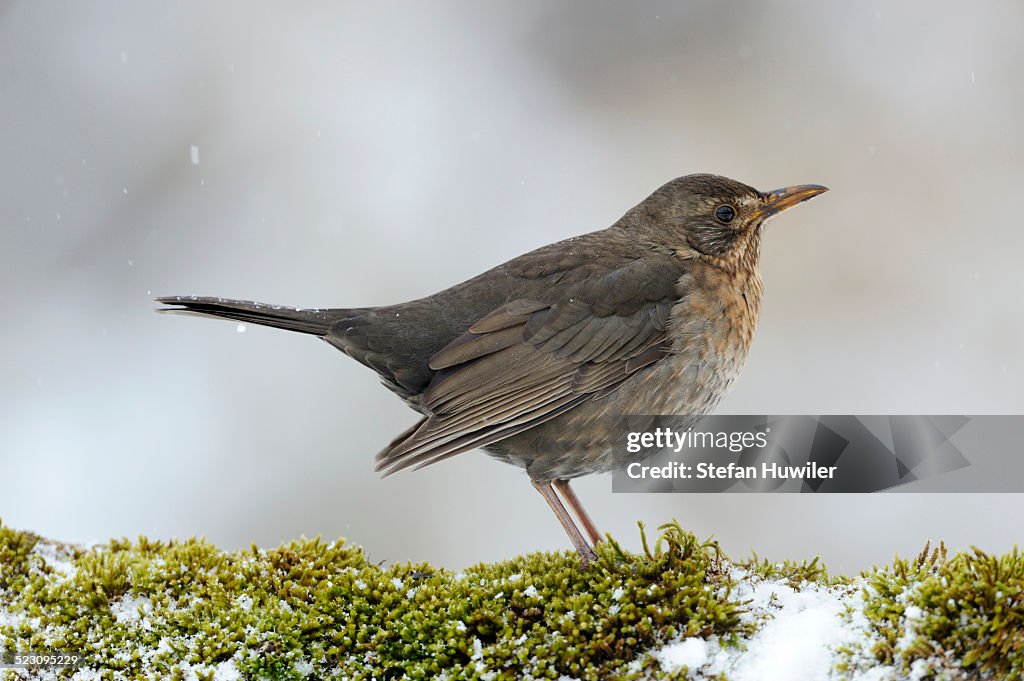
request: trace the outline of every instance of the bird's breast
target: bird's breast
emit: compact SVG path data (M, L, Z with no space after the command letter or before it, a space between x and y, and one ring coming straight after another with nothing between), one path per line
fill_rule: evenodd
M738 376L745 362L757 325L763 284L757 271L726 272L715 268L696 269L680 278L678 285L680 298L673 308L670 320L673 353L677 367L683 374L692 374L691 364L707 367L716 379L703 375L695 387L700 390L710 390L712 398L720 398ZM713 399L712 408L719 399ZM713 385L705 385L709 380Z

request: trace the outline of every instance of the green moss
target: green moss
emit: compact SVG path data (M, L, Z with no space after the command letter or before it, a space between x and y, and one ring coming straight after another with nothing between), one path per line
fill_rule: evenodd
M974 678L1021 679L1024 675L1024 556L1016 549L1002 556L991 556L977 549L949 557L944 544L933 550L928 546L913 560L896 558L890 566L875 569L864 574L863 612L872 634L867 645L845 650L844 669L851 671L879 664L891 665L901 672L913 670L920 676L948 671Z
M310 673L317 678L433 678L443 673L450 678L557 678L562 674L584 679L631 678L658 666L644 651L679 636L716 636L735 640L751 632L751 625L740 623L741 605L729 598L732 582L716 543L701 542L675 524L664 526L654 547L634 556L613 542L601 544L597 563L584 571L574 553L537 553L493 565L478 565L457 573L423 564L382 567L368 563L360 548L306 539L271 550L224 552L201 540L163 542L115 540L103 547L64 556L73 569L57 570L33 553L34 537L3 528L4 591L0 592L0 606L19 621L0 626L0 638L8 650L84 651L90 667L104 670L107 678L203 676L212 673L217 663L232 659L245 678L299 679Z
M758 557L756 553L752 553L751 558L738 562L737 566L749 572L751 576L770 581L781 580L794 589L799 590L805 584L809 583L823 585L840 585L850 583L849 578L842 576L829 576L825 565L821 562L819 556L809 560L798 561L786 560L780 563L774 563Z
M21 587L28 576L32 552L39 539L36 535L26 532L19 532L4 526L0 520L0 590L17 589Z
M458 573L424 564L382 566L370 563L361 549L339 541L301 540L270 550L222 551L204 541L117 540L88 549L59 544L0 525L0 648L10 651L82 651L102 679L211 679L219 665L230 664L246 678L291 679L502 679L571 677L581 679L680 678L685 674L663 670L652 649L688 637L716 638L719 644L740 648L772 617L772 609L742 601L738 583L782 582L797 590L810 583L841 596L861 592L860 598L847 598L849 626L860 630L860 639L840 652L837 670L848 675L886 664L897 675L1024 678L1024 557L1016 551L997 558L978 551L949 557L943 547L851 578L829 576L820 561L770 563L756 557L735 565L726 561L715 541L701 541L674 523L660 527L657 541L632 554L612 540L599 545L597 563L583 570L575 553L534 553L496 564L479 564Z

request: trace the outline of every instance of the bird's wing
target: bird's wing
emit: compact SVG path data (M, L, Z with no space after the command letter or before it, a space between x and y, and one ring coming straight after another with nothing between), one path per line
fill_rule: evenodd
M650 282L648 300L638 303L632 291L619 290L624 297L632 297L628 305L615 305L615 293L591 304L572 297L556 304L527 299L516 299L489 313L430 358L430 367L437 372L420 398L427 418L377 456L377 470L393 472L413 466L418 468L468 450L504 439L570 410L583 401L608 394L641 369L664 357L670 350L667 328L675 296L674 281Z

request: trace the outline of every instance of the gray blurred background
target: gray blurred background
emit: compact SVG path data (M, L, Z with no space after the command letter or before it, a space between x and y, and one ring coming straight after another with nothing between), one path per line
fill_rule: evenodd
M666 180L691 172L716 172L765 188L808 182L827 184L832 192L772 222L762 254L766 291L760 327L744 374L719 411L736 413L1024 413L1021 184L1024 178L1023 4L1015 2L956 3L676 2L341 3L6 2L0 6L0 280L5 312L0 341L0 515L6 523L61 539L85 542L141 533L161 538L203 535L224 547L271 546L299 535L350 538L378 561L430 560L452 568L536 549L569 548L561 528L522 472L474 452L425 470L380 480L372 471L372 456L415 417L366 370L323 343L275 330L152 314L155 295L210 294L305 306L362 306L398 302L434 292L539 245L606 226ZM601 527L635 549L637 519L655 525L675 517L699 535L715 534L736 557L753 549L770 558L821 556L843 573L919 549L927 538L1002 552L1018 540L1024 498L1013 495L612 495L610 477L592 477L575 485Z

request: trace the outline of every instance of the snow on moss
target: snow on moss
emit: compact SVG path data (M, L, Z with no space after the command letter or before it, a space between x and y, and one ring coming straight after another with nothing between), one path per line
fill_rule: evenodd
M203 541L116 540L88 549L51 542L0 525L0 651L81 651L86 661L79 669L8 670L2 678L157 679L187 680L404 678L417 679L722 679L745 681L777 678L887 680L915 678L1021 678L1024 673L1024 561L1016 551L999 558L977 552L949 558L940 550L849 578L830 578L819 561L771 563L756 558L731 564L713 541L700 541L674 523L661 527L658 542L633 555L611 540L599 546L597 563L583 570L575 553L537 553L454 572L425 564L381 566L368 561L361 549L341 541L300 540L277 548L224 552Z

